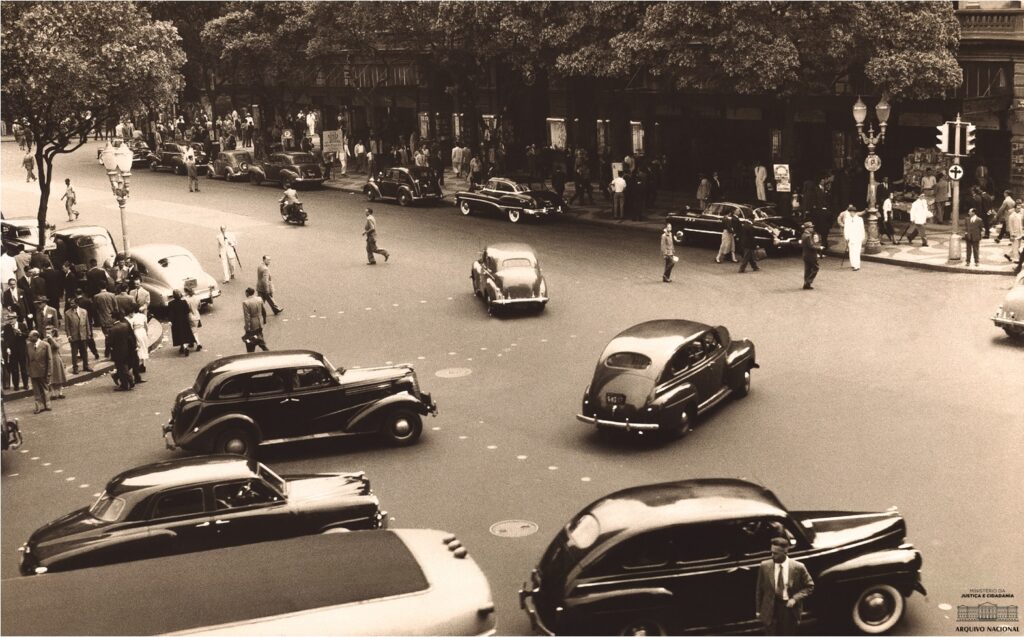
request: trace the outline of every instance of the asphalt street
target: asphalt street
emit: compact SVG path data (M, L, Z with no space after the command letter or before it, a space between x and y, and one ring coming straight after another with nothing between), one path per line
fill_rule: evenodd
M825 258L814 291L801 291L802 267L798 258L766 260L760 273L737 274L734 264L715 264L709 247L682 248L673 284L662 284L658 234L564 222L512 225L502 219L460 215L454 207L412 208L377 202L378 244L392 252L390 262L366 266L361 233L366 202L359 194L322 190L299 193L311 218L308 227L286 226L277 214L278 187L202 180L200 193L188 193L186 177L140 169L133 174L127 222L131 244L172 242L189 248L219 281L216 230L223 223L239 237L243 270L203 319L203 351L183 359L168 343L152 355L147 384L130 393L116 393L106 377L70 389L52 413L32 416L32 400L12 401L6 410L22 422L24 449L3 455L0 569L4 582L17 577L17 548L36 527L93 500L108 479L123 469L179 456L165 449L160 433L176 393L192 383L200 366L221 356L244 352L240 303L261 254L271 255L277 300L287 311L271 319L264 333L271 349L306 348L322 351L339 367L411 362L440 407L439 417L427 419L421 444L396 450L374 440L315 441L267 450L261 459L280 473L365 469L396 527L438 528L456 533L487 574L494 592L500 634L528 634L531 629L515 595L549 541L575 512L601 495L632 485L697 477L742 477L770 487L790 509L871 511L897 505L906 518L910 539L923 551L927 598L914 594L897 634L952 634L957 605L969 588L996 587L1024 596L1024 554L1019 549L1024 411L1024 347L1011 343L988 319L1012 282L1008 278L920 271L866 262L858 273ZM610 337L635 323L658 318L685 318L727 327L733 335L754 340L759 364L749 397L717 407L685 438L658 445L598 436L574 417L598 356ZM539 254L552 300L543 314L490 318L470 288L470 266L485 244L509 240L529 242ZM70 177L78 193L79 223L104 225L120 244L120 215L92 143L56 161L50 220L64 227L63 178ZM36 184L26 184L16 144L2 144L2 209L6 217L34 216L39 197ZM514 540L489 533L490 525L507 519L535 522L540 531ZM259 574L256 564L240 578Z

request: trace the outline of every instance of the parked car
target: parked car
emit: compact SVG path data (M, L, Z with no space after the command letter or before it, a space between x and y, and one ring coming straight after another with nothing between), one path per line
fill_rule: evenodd
M904 613L905 598L915 591L926 594L920 579L922 556L906 539L906 524L895 508L883 512L787 511L771 491L753 483L732 479L700 479L632 487L604 497L585 507L557 534L520 592L520 602L537 630L547 634L680 634L691 631L710 635L760 629L755 613L755 591L760 561L770 558L770 541L777 536L789 539L791 556L806 565L816 587L803 608L810 617L850 620L862 633L879 634L895 626Z
M194 153L197 172L201 173L209 169L209 159L201 143L196 142L188 144L173 142L166 142L161 145L160 149L149 155L150 168L154 171L171 168L175 174L186 175L185 155L189 152Z
M251 152L244 150L229 150L218 153L211 166L208 176L211 178L222 178L228 181L238 178L244 179L248 178L250 166L254 163Z
M381 434L396 445L409 445L417 441L422 431L422 416L438 413L430 394L421 392L413 366L405 365L353 369L335 368L321 353L305 350L283 350L223 357L206 365L199 373L193 386L179 393L175 400L170 419L163 429L167 448L181 448L193 451L253 455L258 445L268 445L303 439L362 434Z
M17 450L23 443L23 436L20 430L19 422L17 418L7 418L3 402L0 402L0 422L2 422L2 451Z
M489 314L494 314L499 308L528 307L542 311L549 299L546 282L533 249L528 245L520 243L498 243L486 247L474 263L471 270L471 278L474 294L484 300Z
M33 252L38 250L39 240L39 226L37 217L19 217L0 220L0 236L3 242L4 250L12 254L23 252ZM52 237L48 235L46 249L53 249ZM54 230L55 226L47 225L48 234Z
M413 166L415 167L394 167L381 170L377 175L370 178L362 190L369 201L380 199L393 199L403 206L408 206L418 202L427 200L438 201L442 199L443 195L433 170L426 167Z
M258 185L265 181L277 182L283 189L289 182L296 187L304 185L321 185L324 180L321 165L312 154L304 152L278 152L270 154L265 161L250 163L248 172L251 183Z
M798 218L789 219L776 214L775 204L763 202L744 203L726 202L713 202L702 211L687 209L679 213L670 213L667 217L667 222L672 225L673 238L676 244L682 244L692 240L712 238L716 242L720 241L726 214L731 211L735 216L752 222L755 230L755 240L758 247L766 249L779 249L799 246L800 226Z
M132 152L132 166L141 165L148 165L151 160L152 150L144 140L135 138L128 142L129 148ZM100 153L103 153L101 148Z
M315 535L112 565L33 578L12 579L4 582L3 622L6 634L144 635L159 634L284 635L493 635L496 630L495 608L490 586L483 572L454 535L438 530L403 529Z
M497 213L506 216L511 223L517 223L526 218L547 218L563 213L567 207L557 194L548 190L538 189L527 183L508 178L495 177L488 180L481 188L456 192L455 203L463 215L469 215L475 212Z
M79 279L84 283L90 260L94 258L101 267L108 262L112 264L118 255L112 237L107 229L101 226L70 226L54 232L52 236L54 248L48 252L55 269L59 270L65 261L70 262Z
M376 529L384 526L386 518L363 472L307 474L279 476L264 465L233 454L180 459L145 465L122 473L109 480L103 493L90 507L78 509L36 530L19 550L21 554L20 573L26 575L81 568L240 544L245 544L341 529Z
M751 370L757 367L754 344L747 339L733 340L725 326L713 327L689 320L654 320L633 326L614 337L601 354L591 382L585 390L578 420L601 429L614 429L641 434L648 432L680 435L688 432L697 418L730 395L745 397L751 389Z
M214 277L203 270L197 258L188 250L180 246L169 244L146 244L131 247L128 254L136 263L141 279L141 286L150 293L150 310L158 310L164 308L171 299L174 289L183 290L190 287L203 305L212 304L217 297L221 295L221 291Z
M1024 272L1021 272L1016 278L1012 287L1005 297L1002 304L998 307L992 319L996 326L1002 328L1009 337L1019 340L1024 340Z

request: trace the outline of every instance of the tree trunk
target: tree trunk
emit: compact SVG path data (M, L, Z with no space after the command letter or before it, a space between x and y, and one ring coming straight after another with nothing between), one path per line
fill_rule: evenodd
M40 191L39 209L37 214L39 233L39 243L37 247L40 252L44 250L47 238L46 228L47 224L48 201L50 194L52 174L52 166L53 156L44 154L41 147L37 143L35 157L38 173L38 180Z

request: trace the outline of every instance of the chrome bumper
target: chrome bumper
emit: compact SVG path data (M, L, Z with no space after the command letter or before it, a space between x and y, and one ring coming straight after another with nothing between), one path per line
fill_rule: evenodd
M492 300L493 305L504 305L527 304L545 304L549 301L548 297L529 297L531 298L501 299Z
M997 327L1008 327L1020 329L1024 329L1024 321L1018 320L1004 315L996 314L991 319Z
M179 448L174 441L172 432L173 426L169 423L162 426L162 435L164 439L165 445L168 450L174 450Z
M544 216L558 214L557 208L553 208L531 209L525 208L521 210L523 214L531 216Z
M527 614L533 630L544 635L552 636L556 634L546 627L538 614L532 598L533 589L527 589L527 584L524 583L523 587L518 591L520 606Z
M428 393L422 392L420 393L421 401L424 405L428 414L436 416L438 412L438 408L435 401L432 399L432 395Z
M656 431L662 427L656 423L638 423L613 421L605 420L578 414L576 419L582 422L595 425L601 427L619 429L626 431Z

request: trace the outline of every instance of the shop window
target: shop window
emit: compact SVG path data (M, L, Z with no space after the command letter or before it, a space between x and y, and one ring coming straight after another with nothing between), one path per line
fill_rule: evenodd
M1006 96L1011 95L1012 91L1010 80L1011 75L1009 63L993 62L968 62L963 64L963 83L960 90L963 97L968 99L972 98Z
M609 120L598 119L596 122L596 130L597 150L598 156L603 156L611 151L610 147L611 133L611 125Z
M630 123L632 143L632 151L634 155L639 157L644 155L644 132L643 123L638 121L631 121Z

